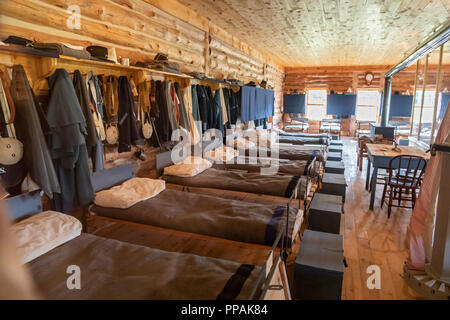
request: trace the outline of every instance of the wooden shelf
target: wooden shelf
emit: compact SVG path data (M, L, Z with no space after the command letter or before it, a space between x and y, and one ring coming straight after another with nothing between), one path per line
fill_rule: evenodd
M131 66L124 66L124 65L93 60L80 59L68 56L50 57L28 52L22 52L18 46L5 45L0 47L0 60L3 64L11 67L15 64L20 64L24 66L34 90L45 89L46 87L45 81L47 77L54 73L57 68L64 68L70 73L77 69L85 75L92 70L96 75L100 74L120 76L123 75L129 76L134 75L138 82L148 80L148 76L156 75L160 75L162 79L169 79L175 81L185 80L186 81L193 79L190 75L173 73L141 67Z
M119 64L105 62L94 60L77 59L77 58L65 56L61 56L58 58L50 58L57 60L56 64L58 67L64 64L81 64L91 66L95 66L96 69L101 68L101 69L118 70L126 72L134 72L141 71L151 73L158 74L187 79L194 79L190 76L185 74L180 74L167 72L159 70L152 69L141 67L131 66L127 66Z

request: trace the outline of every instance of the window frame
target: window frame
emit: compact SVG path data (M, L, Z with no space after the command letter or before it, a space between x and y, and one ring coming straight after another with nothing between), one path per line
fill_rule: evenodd
M446 42L439 47L440 53L438 68L438 73L436 79L436 83L432 84L425 83L420 88L417 81L419 74L420 59L416 62L416 81L414 91L414 103L411 118L411 125L410 136L417 145L425 146L434 143L438 129L438 124L440 125L437 115L438 109L440 105L440 94L442 91L442 86L444 74L442 67L443 63L442 59ZM432 115L431 130L431 135L429 141L424 139L421 134L423 127L423 123L422 121L425 108L429 109ZM422 92L424 89L426 97L426 91L433 91L435 95L434 103L430 106L425 105L425 96L422 104ZM429 67L429 53L425 57L425 64L422 76L426 80ZM416 123L413 121L417 110L420 114L417 126L417 132L415 129ZM417 101L417 92L420 92L419 101ZM428 89L427 86L433 86L435 89ZM419 102L419 106L417 106L417 102Z

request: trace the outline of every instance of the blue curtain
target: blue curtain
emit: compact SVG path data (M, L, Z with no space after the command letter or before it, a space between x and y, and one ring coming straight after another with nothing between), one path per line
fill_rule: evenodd
M266 102L265 100L266 118L268 118L274 116L274 91L270 90L265 90L265 94Z
M356 94L329 94L327 97L327 115L335 115L341 117L346 116L355 115L356 109L356 104L357 98Z
M241 89L241 122L247 122L255 120L264 119L274 115L274 92L266 89L247 86L243 86Z
M413 95L396 95L392 94L391 96L390 109L390 115L389 120L391 120L393 116L394 117L410 117L412 113L412 109ZM384 93L381 95L380 110L379 114L381 115L382 113L384 97Z
M438 119L443 119L447 108L450 101L450 93L441 93L441 103L440 110L439 114Z
M252 120L255 120L262 119L266 117L266 90L262 88L255 88L256 90L255 95L256 93L256 111L255 109L256 118Z
M245 86L241 87L241 121L244 122L248 122L254 120L256 120L256 114L255 110L256 104L256 88L254 87Z
M283 98L283 113L287 113L306 114L305 109L306 95L304 94L285 94Z

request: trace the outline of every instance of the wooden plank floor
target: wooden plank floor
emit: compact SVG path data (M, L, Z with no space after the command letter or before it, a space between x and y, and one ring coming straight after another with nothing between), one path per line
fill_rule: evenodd
M364 158L364 167L362 173L358 170L356 162L357 154L356 155L357 141L350 138L341 138L344 142L344 151L345 173L348 186L346 195L345 212L341 226L341 234L344 234L344 254L349 266L345 269L343 285L342 299L417 299L421 298L412 290L408 287L401 277L403 262L407 256L407 249L405 245L406 231L411 217L412 209L393 208L391 218L387 219L387 207L379 208L382 194L382 186L378 184L374 210L370 212L369 207L370 193L365 190L365 183L367 160ZM366 268L371 265L378 265L381 270L381 289L369 290L366 285L369 275Z

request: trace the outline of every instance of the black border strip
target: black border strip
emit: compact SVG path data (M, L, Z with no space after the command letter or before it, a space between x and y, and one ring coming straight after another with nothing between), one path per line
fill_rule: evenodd
M230 278L225 285L221 293L218 295L216 300L235 300L240 293L242 289L245 282L248 278L254 269L254 265L242 264L237 270Z

